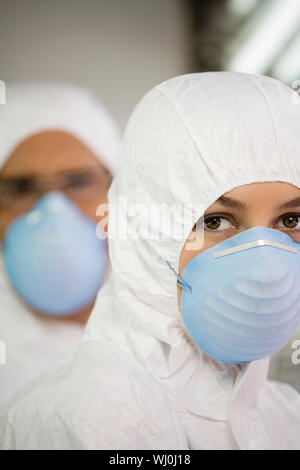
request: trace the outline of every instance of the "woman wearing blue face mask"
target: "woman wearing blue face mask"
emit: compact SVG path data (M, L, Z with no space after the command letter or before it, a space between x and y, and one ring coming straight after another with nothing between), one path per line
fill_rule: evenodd
M285 345L300 321L300 242L298 225L300 188L299 131L300 107L294 104L293 91L278 81L264 76L227 72L210 72L176 77L157 86L144 97L133 112L126 131L119 171L109 191L109 251L112 267L111 275L99 295L78 351L62 364L53 367L10 402L0 415L0 437L4 449L154 449L186 450L203 449L300 449L300 396L291 386L267 381L269 357Z
M226 363L239 364L271 356L285 346L300 323L299 299L300 265L300 192L297 187L279 182L249 184L237 188L223 195L207 209L203 217L197 222L182 251L178 274L172 269L178 280L178 299L185 326L191 337L209 356ZM201 229L203 237L198 235Z
M5 344L6 354L5 362L0 369L1 390L0 395L0 405L4 403L12 393L50 365L74 349L80 340L98 291L108 274L109 266L106 241L104 232L97 237L96 226L100 219L96 216L97 205L106 203L108 189L116 168L119 143L118 132L111 118L91 93L73 85L42 82L30 82L7 85L7 104L0 108L1 138L0 169L0 226L1 248L0 340Z

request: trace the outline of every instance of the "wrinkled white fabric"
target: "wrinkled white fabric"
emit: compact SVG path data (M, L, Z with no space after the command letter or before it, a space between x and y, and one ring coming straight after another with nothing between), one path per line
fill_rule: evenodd
M49 317L35 316L17 296L13 290L6 275L1 255L0 263L0 339L5 345L5 357L0 358L0 407L17 391L50 366L75 350L82 338L83 330L83 325L73 323Z
M229 72L210 72L176 77L155 87L143 98L134 111L127 127L119 172L109 192L109 203L120 210L120 196L125 196L129 210L133 204L191 205L191 225L184 227L181 211L174 211L172 222L177 234L183 229L183 236L163 239L124 238L114 239L117 225L121 219L144 230L146 221L130 210L114 217L110 207L109 240L112 274L99 294L80 347L72 357L56 365L24 389L2 410L0 418L0 440L2 448L38 449L300 449L300 396L290 386L266 381L269 359L253 362L246 366L225 365L210 358L184 337L177 302L177 282L165 261L178 268L181 250L194 224L217 198L236 187L254 182L281 181L300 186L299 158L300 138L299 130L300 108L291 101L292 89L269 77Z
M72 84L34 81L7 84L7 103L0 106L0 170L5 163L12 151L24 140L37 133L47 130L58 130L68 132L84 143L114 175L117 167L120 145L120 136L116 125L100 101L89 91ZM84 326L55 318L35 316L16 295L6 276L1 252L0 255L0 339L4 344L6 352L5 358L0 358L0 407L19 389L50 366L75 350L82 338Z

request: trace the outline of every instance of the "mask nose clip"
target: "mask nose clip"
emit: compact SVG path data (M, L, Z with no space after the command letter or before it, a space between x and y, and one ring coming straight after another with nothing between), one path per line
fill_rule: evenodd
M184 289L192 293L192 287L182 279L182 278L171 265L167 260L166 263L171 270L174 274L176 276L178 285Z
M259 239L254 241L246 243L240 244L236 246L223 250L219 250L212 253L213 258L217 258L221 257L241 251L246 250L259 246L271 246L297 254L298 252L297 248L291 246L286 244L277 242L275 241L264 239Z

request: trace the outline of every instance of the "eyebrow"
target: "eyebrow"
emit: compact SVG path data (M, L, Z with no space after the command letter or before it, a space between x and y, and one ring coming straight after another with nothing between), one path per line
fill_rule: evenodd
M279 206L279 209L286 209L296 207L300 205L300 196Z
M246 210L250 209L249 208L249 206L247 204L237 200L235 200L225 196L221 196L215 201L218 202L225 206L237 209Z
M237 209L244 210L248 210L249 206L245 203L225 196L221 196L215 201L220 203L225 206ZM282 204L277 208L280 210L287 209L297 207L300 205L300 196L290 201L286 202Z

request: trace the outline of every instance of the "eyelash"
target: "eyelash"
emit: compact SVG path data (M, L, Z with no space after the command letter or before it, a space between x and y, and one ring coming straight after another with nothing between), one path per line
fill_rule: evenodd
M228 215L220 214L213 214L208 216L204 217L204 230L209 231L207 232L221 233L226 231L227 230L233 230L231 229L233 228L217 230L219 229L211 229L205 226L205 224L210 222L212 219L216 218L225 219L229 221L230 223L234 223L232 217ZM277 220L279 221L285 217L298 217L300 223L300 214L298 213L287 213L283 215ZM296 228L281 227L279 228L291 231L289 230L295 230L299 231L300 229L300 228L296 229Z

